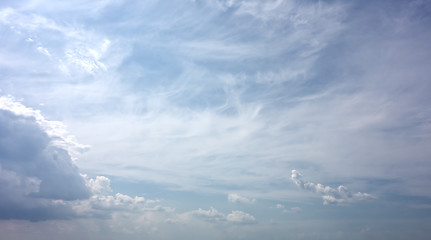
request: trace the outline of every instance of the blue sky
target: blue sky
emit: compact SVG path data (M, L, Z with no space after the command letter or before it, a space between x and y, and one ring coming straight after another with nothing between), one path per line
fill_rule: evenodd
M236 0L130 1L126 0L64 1L35 0L6 1L0 4L0 235L10 240L59 238L66 239L426 239L431 235L431 80L431 30L431 1L340 1Z

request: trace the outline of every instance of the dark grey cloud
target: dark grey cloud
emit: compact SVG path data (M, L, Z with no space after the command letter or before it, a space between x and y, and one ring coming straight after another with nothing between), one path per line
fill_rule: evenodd
M30 117L19 115L7 110L0 110L0 195L0 219L24 219L31 220L62 219L69 218L75 215L69 205L63 201L85 199L90 197L90 192L86 185L85 181L72 161L68 151L55 145L56 138L48 135L34 117Z

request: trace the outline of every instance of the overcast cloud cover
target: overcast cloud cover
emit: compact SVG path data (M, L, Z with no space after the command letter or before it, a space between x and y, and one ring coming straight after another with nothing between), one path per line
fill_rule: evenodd
M431 1L339 1L237 0L131 1L127 0L63 1L35 0L13 1L0 1L0 237L11 240L32 239L370 239L428 239L431 234L431 29Z

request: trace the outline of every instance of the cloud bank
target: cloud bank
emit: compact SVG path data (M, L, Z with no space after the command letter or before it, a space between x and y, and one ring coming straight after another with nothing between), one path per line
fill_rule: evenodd
M119 193L112 195L109 178L102 176L90 178L80 173L71 156L70 151L78 152L80 148L88 147L77 143L73 137L67 134L66 127L62 123L46 120L40 112L24 106L10 97L0 97L0 191L2 198L0 198L0 219L22 219L36 221L54 219L66 219L88 217L100 217L109 218L114 211L164 211L169 209L161 206L150 206L153 202L137 196L133 197Z
M49 136L35 117L28 114L18 114L3 107L0 111L0 162L1 180L0 189L2 196L0 203L0 218L7 219L19 219L42 220L52 218L68 218L74 215L69 207L57 204L57 200L73 201L90 197L90 192L87 187L77 168L73 163L69 152L55 143L59 140L54 136ZM0 101L5 102L4 97ZM21 110L26 108L14 109Z

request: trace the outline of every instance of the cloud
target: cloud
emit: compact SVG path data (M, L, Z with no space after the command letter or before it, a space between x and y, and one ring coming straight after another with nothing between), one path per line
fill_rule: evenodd
M37 50L43 54L49 57L51 56L50 52L45 48L41 46L40 46L36 48L38 49Z
M228 222L242 224L250 224L255 222L256 220L253 216L247 213L241 211L235 210L230 213L226 215L225 214L220 212L211 206L209 210L204 210L200 208L196 210L186 213L186 215L191 215L209 222Z
M110 186L110 179L106 177L102 176L98 176L94 179L91 178L89 179L86 174L82 176L86 179L86 184L93 194L98 195L104 194L108 194L112 192L112 190Z
M298 213L302 211L303 210L299 207L293 207L289 209L285 209L287 208L283 205L281 204L276 204L276 206L274 206L278 209L281 209L283 213Z
M253 199L250 199L239 195L235 193L231 193L229 194L228 195L228 200L229 202L238 203L254 203L255 201L254 197Z
M225 215L214 208L212 207L211 206L209 210L204 210L200 208L189 213L192 215L205 220L208 221L215 222L220 221L224 221L225 219Z
M68 134L63 123L46 120L39 111L28 108L16 101L11 97L0 97L0 195L0 219L22 219L36 221L52 219L66 219L82 217L100 217L109 218L115 212L129 212L133 211L142 212L146 211L169 212L174 209L158 205L153 205L156 201L137 196L133 197L119 193L112 194L109 178L102 176L92 178L80 173L68 150L79 149L82 145L76 142L74 138Z
M226 216L227 221L235 223L239 223L246 224L254 223L256 220L253 216L247 213L240 211L232 211L231 213Z
M325 186L319 183L317 184L309 182L304 182L302 178L302 174L296 170L292 170L291 175L291 179L296 185L302 189L314 192L322 195L323 202L325 205L330 204L342 204L354 202L374 199L375 197L367 193L363 193L359 192L355 193L351 193L348 188L342 185L339 186L335 189L328 186Z
M105 56L110 47L110 40L101 36L97 36L91 32L66 24L59 24L54 20L35 13L30 14L13 8L0 9L0 23L11 27L18 36L25 35L32 35L36 32L41 32L40 36L37 41L30 37L26 37L26 41L30 43L34 43L36 50L46 56L51 57L55 60L60 71L68 75L73 72L78 73L84 71L89 74L94 74L107 70L107 65L100 60ZM55 52L51 52L43 45L50 44L56 46ZM42 34L46 31L53 31L57 33L54 39L51 34L48 35ZM59 37L65 39L63 43L59 44L51 44L57 41Z
M74 136L68 133L66 126L60 121L54 121L48 120L43 116L39 110L35 110L31 108L25 106L19 102L15 100L12 96L0 96L0 109L8 111L19 116L22 116L29 119L33 119L35 125L39 127L42 132L48 136L51 145L64 149L69 153L72 160L76 160L80 155L88 150L90 146L78 143L78 142Z
M64 200L69 201L87 198L91 195L85 184L84 180L79 173L70 156L66 150L55 145L54 138L49 136L41 127L33 117L18 115L8 110L0 109L0 161L1 179L0 189L2 197L0 200L0 218L12 218L38 220L43 220L49 218L67 218L74 215L67 206L57 205L55 200Z

